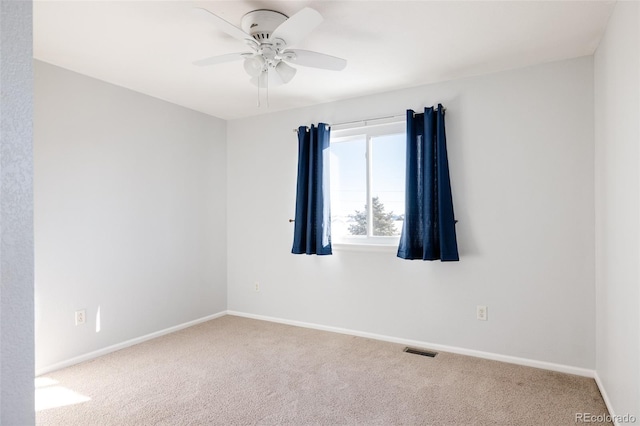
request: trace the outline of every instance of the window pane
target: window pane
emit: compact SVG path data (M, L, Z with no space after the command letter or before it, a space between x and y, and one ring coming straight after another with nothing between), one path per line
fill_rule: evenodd
M395 236L400 235L404 218L405 200L405 161L406 143L404 134L392 134L372 138L372 180L371 184L373 203L373 236Z
M366 203L366 136L357 136L344 141L336 142L332 141L330 146L331 156L331 205L332 227L332 237L336 240L349 235L366 235L366 223L361 223L362 214L366 219L366 213L362 213Z

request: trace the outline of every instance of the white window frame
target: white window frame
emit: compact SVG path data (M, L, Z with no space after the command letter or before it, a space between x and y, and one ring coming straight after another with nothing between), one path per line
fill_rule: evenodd
M331 128L331 144L344 143L364 136L366 140L366 203L368 207L367 212L367 236L349 236L338 238L332 237L332 246L338 249L353 249L363 248L376 251L390 251L398 248L400 236L373 236L373 215L372 202L373 198L372 187L373 181L372 177L373 171L372 165L373 159L370 154L372 150L373 138L381 136L406 133L406 120L395 117L390 119L378 120L374 122L364 122L348 125L335 126Z

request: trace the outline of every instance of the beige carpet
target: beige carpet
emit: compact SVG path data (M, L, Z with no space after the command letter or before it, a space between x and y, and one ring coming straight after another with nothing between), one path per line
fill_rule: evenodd
M71 367L38 378L39 405L53 402L45 399L59 393L59 404L77 402L63 407L42 409L36 413L38 425L327 425L575 425L575 413L608 414L601 396L593 379L440 352L436 359L405 353L402 345L230 316L226 316Z

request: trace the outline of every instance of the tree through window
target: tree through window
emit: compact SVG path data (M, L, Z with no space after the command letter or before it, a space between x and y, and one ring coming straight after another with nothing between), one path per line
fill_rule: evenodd
M398 235L399 230L397 229L393 212L386 212L384 206L378 197L373 197L372 202L373 226L373 235L380 236L391 236ZM367 235L368 205L365 205L364 210L355 212L351 217L355 222L349 226L349 233L352 235Z

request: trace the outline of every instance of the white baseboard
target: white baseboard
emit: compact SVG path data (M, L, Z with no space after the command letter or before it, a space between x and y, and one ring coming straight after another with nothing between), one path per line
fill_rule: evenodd
M149 340L168 334L211 320L221 317L227 314L226 310L218 313L204 317L168 328L113 345L82 355L57 363L51 365L36 369L35 373L36 377L45 374L64 368L108 354Z
M414 340L399 338L354 330L317 324L246 313L235 311L227 311L228 315L237 316L307 328L339 333L395 343L422 348L436 350L503 362L571 374L586 377L595 378L595 370L559 364L487 352Z
M611 406L605 390L595 370L505 355L415 340L400 338L372 333L336 327L266 316L234 311L223 311L218 313L152 333L101 349L54 364L37 369L36 376L44 374L80 363L122 349L192 326L227 315L231 315L307 328L344 334L401 344L416 347L436 350L515 364L587 377L595 379L609 412L613 414Z

